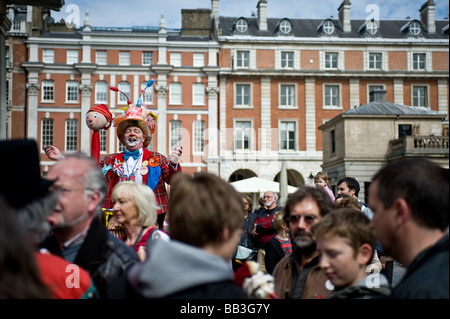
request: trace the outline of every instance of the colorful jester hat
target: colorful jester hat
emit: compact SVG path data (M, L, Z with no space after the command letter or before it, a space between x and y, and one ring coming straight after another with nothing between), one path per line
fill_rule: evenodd
M151 135L155 132L157 123L158 115L146 109L146 105L142 98L145 98L145 90L153 85L154 81L152 78L147 84L145 88L141 90L141 93L136 104L131 104L131 102L127 95L121 91L116 87L109 87L113 91L123 93L127 99L128 106L114 111L123 111L125 114L114 118L114 125L116 128L117 135L121 143L124 144L124 135L127 128L131 126L135 126L140 128L145 136L144 147L147 147L150 143L151 139Z

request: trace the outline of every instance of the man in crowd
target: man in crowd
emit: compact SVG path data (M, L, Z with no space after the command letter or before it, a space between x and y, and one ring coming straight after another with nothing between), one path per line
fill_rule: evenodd
M126 276L129 267L139 261L137 255L119 239L107 231L101 220L101 206L106 188L104 177L98 163L86 155L76 153L67 156L60 160L50 167L47 173L47 179L56 181L51 187L53 191L61 193L58 202L48 218L52 231L41 245L52 253L58 255L88 271L92 278L101 298L124 298L128 296L130 291Z
M369 219L372 219L373 215L373 213L367 205L367 204L363 202L358 198L360 189L360 185L358 181L355 179L351 177L345 177L341 179L340 179L338 183L338 195L346 195L352 198L354 198L358 200L361 204L362 205L361 210Z
M278 195L272 191L265 191L263 198L263 202L264 208L259 210L257 219L256 219L252 234L258 242L258 249L257 260L260 266L260 271L266 272L265 263L265 251L264 247L269 241L273 237L277 234L277 230L273 222L274 214L283 208L277 205Z
M399 283L393 288L392 299L449 299L449 236L448 232L449 218L449 171L426 159L413 158L396 161L385 166L374 176L369 191L369 204L375 214L370 224L381 244L383 252L391 256L408 269Z
M322 189L314 187L303 186L290 196L286 202L283 212L285 220L288 225L292 246L292 254L284 257L277 265L272 274L275 281L275 291L279 298L284 299L296 299L327 298L331 293L332 287L326 286L327 278L319 266L319 258L315 241L311 233L311 226L318 222L329 212L334 208L333 203L327 193Z

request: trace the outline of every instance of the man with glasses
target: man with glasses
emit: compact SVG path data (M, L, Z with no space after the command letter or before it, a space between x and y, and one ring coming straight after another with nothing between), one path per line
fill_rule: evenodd
M319 269L319 257L316 248L316 243L311 233L311 226L323 219L321 218L333 209L333 203L327 193L322 189L305 186L300 188L293 194L287 200L283 211L285 220L288 225L292 246L292 254L283 258L277 265L274 270L273 275L275 282L275 293L282 299L297 299L326 298L331 294L332 286L327 280L326 275Z
M278 197L276 193L272 191L265 191L263 198L264 209L260 209L253 228L252 233L257 242L259 246L258 248L257 261L260 266L260 271L267 272L265 265L265 246L269 241L272 238L277 234L277 230L273 222L274 214L278 211L282 210L283 207L277 206Z
M60 256L70 262L79 266L88 271L92 278L101 298L125 298L131 290L125 277L130 266L139 261L137 255L119 239L106 230L101 220L101 207L106 189L106 185L101 169L93 159L84 155L76 153L72 155L67 155L49 168L46 178L55 181L50 189L60 193L59 200L52 212L47 219L52 228L52 232L41 245L52 253Z

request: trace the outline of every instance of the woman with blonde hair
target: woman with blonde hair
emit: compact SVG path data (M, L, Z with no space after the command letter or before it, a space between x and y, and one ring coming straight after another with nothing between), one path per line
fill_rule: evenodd
M153 239L162 238L167 240L169 237L165 232L157 228L157 212L156 199L152 190L148 187L142 184L131 181L118 183L114 189L111 197L113 204L113 210L118 222L123 229L125 235L121 236L122 240L137 253L141 261L145 260L146 254L146 244L149 239Z

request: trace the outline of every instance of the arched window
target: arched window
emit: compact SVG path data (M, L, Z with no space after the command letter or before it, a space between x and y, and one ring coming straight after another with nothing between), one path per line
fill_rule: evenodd
M334 30L335 30L335 26L333 22L330 20L328 20L324 22L323 26L323 30L325 33L329 35L333 34Z
M248 29L248 24L246 20L246 19L241 18L237 20L236 25L236 30L241 33L245 33Z
M291 22L289 20L285 19L281 21L280 24L279 28L281 33L285 34L289 34L291 32L292 28Z
M107 103L108 86L106 81L97 81L95 85L95 99L96 103Z
M123 94L119 92L118 95L118 104L126 104L127 102L127 97L131 99L130 94L131 90L130 89L130 84L127 82L123 81L118 84L118 88L121 92L125 93Z
M416 36L420 34L421 32L421 28L420 24L416 21L414 21L410 23L409 30L410 34Z

